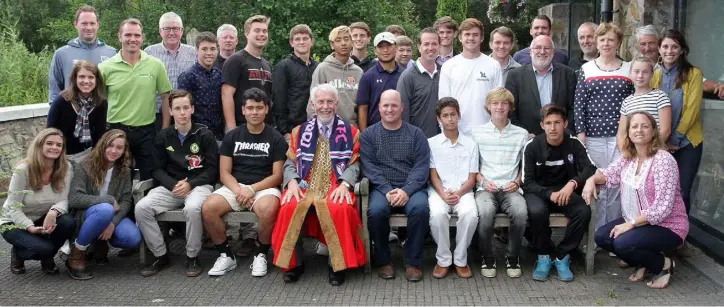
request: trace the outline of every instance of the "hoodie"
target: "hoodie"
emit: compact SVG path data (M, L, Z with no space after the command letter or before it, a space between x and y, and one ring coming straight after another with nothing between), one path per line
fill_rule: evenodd
M340 63L334 56L334 54L329 54L324 61L317 66L312 76L311 88L323 83L328 83L337 88L339 95L339 99L337 109L337 114L345 121L352 124L357 123L356 102L355 104L359 82L363 73L362 69L358 66L354 64L353 58L348 58L347 63ZM312 104L308 104L307 109L307 115L308 119L312 118L315 114Z
M118 53L116 49L107 45L98 38L95 43L89 44L84 42L78 37L67 42L67 45L56 50L50 64L48 85L49 93L48 102L51 104L60 93L69 83L69 77L74 64L78 60L86 60L98 64Z

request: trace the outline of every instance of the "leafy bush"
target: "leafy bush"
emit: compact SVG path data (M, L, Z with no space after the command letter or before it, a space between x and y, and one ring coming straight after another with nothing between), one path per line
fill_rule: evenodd
M53 53L46 48L37 53L30 52L18 37L17 22L5 14L0 13L0 59L0 107L38 103L47 101L47 85L49 66Z

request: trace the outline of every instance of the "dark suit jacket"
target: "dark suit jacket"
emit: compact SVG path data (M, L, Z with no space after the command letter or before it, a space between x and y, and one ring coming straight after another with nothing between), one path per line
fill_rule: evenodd
M510 118L512 123L525 129L529 132L537 135L544 132L540 125L541 120L540 116L541 102L537 84L532 65L528 64L514 69L508 73L505 86L513 94L515 101L515 109L511 114ZM574 70L562 64L557 63L553 63L552 78L552 96L551 103L557 105L566 109L568 121L568 129L573 130L574 124L573 120L574 106L574 95L577 79Z

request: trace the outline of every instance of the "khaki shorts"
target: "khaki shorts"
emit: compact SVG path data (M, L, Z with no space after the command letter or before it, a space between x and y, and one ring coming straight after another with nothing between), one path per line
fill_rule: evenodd
M238 211L247 210L247 209L241 207L236 200L236 195L230 189L224 186L211 193L223 197L234 211ZM257 191L254 196L255 200L251 207L248 208L248 211L252 211L253 206L258 200L264 196L271 195L276 197L280 200L281 194L280 189L272 188L268 188L268 189ZM246 185L239 183L239 186L246 189Z

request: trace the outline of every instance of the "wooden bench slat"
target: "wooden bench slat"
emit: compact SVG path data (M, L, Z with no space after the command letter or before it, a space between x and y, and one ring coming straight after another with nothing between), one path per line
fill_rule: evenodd
M243 212L231 212L225 215L223 218L224 221L230 223L254 223L258 221L257 216L252 212L247 211ZM174 222L181 222L185 221L185 217L182 210L173 210L157 215L156 219L157 221Z
M550 226L558 228L559 227L566 227L568 223L568 219L562 214L554 213L550 215ZM398 214L392 214L390 218L390 226L395 227L407 227L407 219L404 214ZM506 214L502 213L497 213L494 225L495 228L504 227L510 227L510 221ZM457 216L453 213L450 220L450 227L456 227L457 220Z

